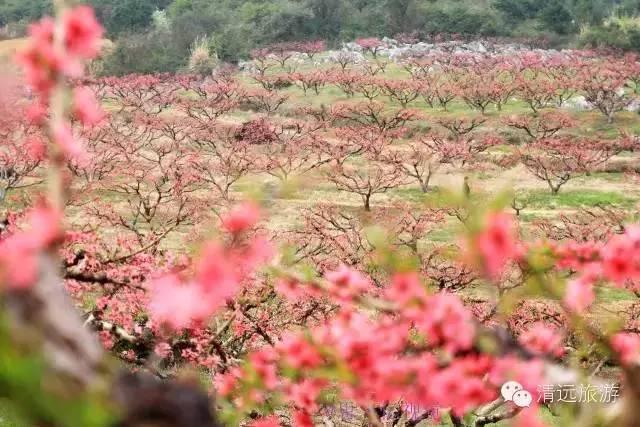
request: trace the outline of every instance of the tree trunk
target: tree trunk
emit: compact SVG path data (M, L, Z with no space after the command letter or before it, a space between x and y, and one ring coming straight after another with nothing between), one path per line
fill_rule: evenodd
M419 180L420 182L421 189L423 193L428 193L429 191L429 187L431 175L429 175L423 180Z

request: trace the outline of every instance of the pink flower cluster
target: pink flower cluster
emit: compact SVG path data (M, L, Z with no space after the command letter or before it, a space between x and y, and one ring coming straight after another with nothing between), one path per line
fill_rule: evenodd
M203 322L234 297L244 279L250 275L258 266L270 257L271 249L268 243L260 238L254 237L243 240L243 233L254 227L259 218L256 205L245 203L232 210L222 221L223 226L233 234L233 245L225 246L218 242L207 243L195 264L192 276L188 278L178 274L170 274L159 278L152 282L150 308L153 320L177 330L188 327L193 324Z
M30 43L26 49L18 55L18 62L23 65L28 83L46 100L49 96L58 79L66 77L76 78L81 76L83 71L82 61L94 58L99 52L103 31L101 25L97 22L92 8L85 6L79 6L65 11L60 22L59 32L64 36L62 41L56 40L57 23L50 17L43 18L40 22L32 24L29 29Z
M618 355L621 362L626 365L636 364L640 362L640 337L638 334L624 333L618 333L611 338L611 345L613 349Z
M601 280L610 282L619 287L625 287L635 291L640 275L640 227L634 226L628 228L624 234L614 236L606 243L591 242L581 243L571 242L553 247L553 251L558 260L557 264L558 268L569 269L579 272L579 276L569 281L564 300L566 307L577 313L583 313L595 300L594 284Z
M223 220L222 223L223 227L230 233L241 233L253 227L260 219L260 209L254 202L246 202L245 203L235 206Z
M516 260L521 256L523 251L517 236L515 221L511 215L504 213L492 213L487 216L484 228L476 235L471 243L471 247L474 253L479 256L481 265L486 273L493 278L497 278L502 272L509 261Z
M430 294L416 273L400 273L392 277L391 284L380 293L385 300L378 300L380 312L356 311L366 300L356 300L357 291L367 292L367 279L359 272L344 266L326 275L324 293L340 304L335 316L318 325L305 334L287 333L273 348L263 349L251 356L248 364L221 378L222 394L233 398L240 408L252 403L260 406L271 392L288 397L299 425L313 425L310 418L318 409L323 390L329 386L339 388L342 397L368 407L399 400L423 408L443 407L460 416L496 398L498 389L505 381L516 380L527 390L536 390L543 381L544 363L542 359L521 360L515 355L494 356L481 354L475 350L476 328L472 315L456 296L445 293ZM550 247L559 267L580 273L567 284L565 307L580 314L594 300L593 285L600 280L607 280L621 286L631 284L639 278L640 232L630 227L625 234L613 238L605 244L555 244ZM523 248L517 238L512 218L502 214L492 214L487 219L486 227L474 236L472 243L489 275L498 276L509 261L523 259ZM535 356L560 358L564 356L564 338L560 331L541 323L535 323L519 336L519 342ZM640 357L640 338L639 334L621 333L611 338L611 346L623 364L637 363ZM515 417L516 425L544 425L537 416L535 404ZM302 284L298 279L281 279L286 285L285 295L300 299ZM322 376L327 371L341 372L339 378ZM277 425L273 417L258 421L267 425ZM247 394L247 381L252 381L251 393ZM316 286L311 294L317 296L321 293Z
M342 397L365 407L401 400L406 403L424 408L442 407L452 409L457 416L496 398L501 383L509 379L516 379L536 389L541 377L542 363L523 363L509 356L499 358L474 352L475 327L471 314L456 296L444 293L430 295L420 282L416 273L396 274L385 293L394 309L393 313L372 315L355 309L353 303L340 306L337 314L304 334L288 333L272 348L264 348L250 355L248 364L217 378L218 392L232 400L241 409L264 403L268 393L282 394L291 402L295 417L300 417L298 425L313 425L309 419L319 408L320 395L329 386L336 386ZM337 272L329 273L330 283L366 282L360 274L343 267ZM323 373L336 370L342 373L339 377L323 378ZM527 342L536 343L543 338L533 332ZM274 418L265 418L265 425L276 425Z
M383 45L382 41L379 39L374 37L371 37L367 38L360 38L355 41L356 45L357 44L361 47L366 50L371 49L376 49L382 47Z
M10 289L22 289L32 286L38 278L38 257L53 244L63 237L63 231L61 227L61 214L47 205L43 204L28 212L24 230L17 232L0 242L0 274L2 278L0 282Z
M326 273L325 277L328 283L329 288L327 292L332 299L337 302L343 304L351 304L357 298L366 294L372 287L370 280L360 273L342 264L337 270Z
M589 242L583 243L570 242L553 248L554 253L558 260L557 264L559 268L570 269L578 272L578 276L569 281L565 292L564 303L567 308L575 313L582 314L592 305L595 299L594 285L600 281L610 282L619 287L624 287L636 292L640 273L640 226L627 227L625 234L615 235L606 243ZM613 336L610 342L612 350L617 353L620 360L623 364L637 363L640 356L640 335L629 333L620 333Z
M519 337L519 342L534 354L540 356L546 356L561 357L564 355L563 340L563 336L551 327L542 323L537 323Z
M31 25L29 29L30 42L26 49L17 55L17 62L23 66L27 82L35 91L38 96L36 103L29 109L29 117L34 123L42 124L47 114L54 88L66 79L82 77L83 71L83 61L95 58L100 50L103 29L96 19L92 8L85 6L79 6L74 8L65 10L59 22L49 17L44 18L39 22ZM76 88L73 93L70 112L85 125L93 126L102 120L104 113L92 94L88 89ZM52 125L52 138L66 158L80 158L84 152L81 145L74 136L69 123L63 120Z
M414 321L417 330L423 333L426 337L429 345L441 346L450 353L454 354L471 348L475 334L472 315L459 298L451 294L445 293L440 293L427 298L422 306L417 310L410 310L410 318Z

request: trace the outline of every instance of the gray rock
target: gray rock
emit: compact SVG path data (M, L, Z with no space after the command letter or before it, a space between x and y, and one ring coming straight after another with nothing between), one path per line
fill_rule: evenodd
M481 41L475 41L466 45L467 49L473 52L482 53L487 53L488 51L487 49Z
M343 45L342 50L357 52L360 52L360 54L363 50L361 46L354 42L344 42Z
M640 112L640 99L633 99L625 109L626 111L635 112Z
M381 40L386 46L391 47L397 47L399 44L397 40L391 38L385 37Z
M579 95L573 97L565 102L563 108L580 111L586 111L593 110L594 106L586 100L584 96Z

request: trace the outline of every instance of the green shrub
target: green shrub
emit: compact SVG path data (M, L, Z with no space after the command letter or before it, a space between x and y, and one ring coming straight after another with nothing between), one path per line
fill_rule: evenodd
M51 14L53 9L51 0L2 0L0 3L0 27L10 23L19 22L30 22L38 19L44 15Z
M580 36L580 45L590 47L602 47L620 49L627 51L631 50L640 51L640 17L613 17L606 20L602 25L596 26L591 26L584 29Z
M465 2L457 3L445 3L444 4L436 3L424 5L417 10L418 29L427 33L450 33L473 34L487 36L506 35L503 25L500 18L492 9L479 7L474 6Z
M186 65L189 51L177 49L172 39L172 34L168 32L152 31L147 33L124 36L118 39L112 52L103 59L102 75L121 75L135 73L174 72Z
M218 57L213 48L213 45L210 38L205 36L196 39L193 44L190 53L188 65L188 70L192 73L197 74L202 76L211 75L213 71L219 63Z
M170 0L90 0L87 2L94 7L97 16L111 37L125 33L129 34L146 30L151 24L154 11L166 7L170 2Z

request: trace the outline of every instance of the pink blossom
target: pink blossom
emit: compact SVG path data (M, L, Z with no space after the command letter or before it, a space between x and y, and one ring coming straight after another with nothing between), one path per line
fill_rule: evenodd
M86 6L78 6L74 8L66 10L62 18L64 29L66 48L70 54L86 59L92 59L99 53L103 31L102 27L96 19L93 8Z
M219 307L225 304L227 299L232 297L238 289L240 278L238 271L238 267L225 253L223 248L215 242L211 242L206 245L199 258L196 265L196 274L195 278L197 283L202 289L202 297L206 297L212 309Z
M40 21L29 26L29 37L30 42L27 48L16 56L16 61L23 66L27 82L38 92L44 94L48 94L55 84L53 72L60 69L61 60L55 52L53 48L53 39L55 24L52 18L45 18Z
M260 211L258 205L252 202L245 202L234 207L222 220L223 227L228 231L235 234L251 229L260 220Z
M194 284L183 284L176 275L167 275L154 281L151 286L151 299L149 308L155 321L166 324L178 330L189 326L192 322L201 320L209 313L205 298L200 287Z
M516 381L522 385L524 389L528 391L532 394L537 391L544 381L544 373L545 367L544 362L540 359L533 359L528 361L520 360L513 356L508 356L495 360L492 368L489 374L489 378L492 383L498 387L504 383L511 380Z
M282 278L277 278L274 286L277 292L292 302L296 302L304 298L307 293L304 285L302 284L296 279L292 277L286 277Z
M487 223L485 228L481 233L476 236L476 244L484 263L484 266L488 274L493 277L497 277L503 270L507 262L515 258L519 255L519 248L512 216L504 213L492 213L487 218Z
M40 102L36 102L27 107L26 114L27 120L31 123L35 125L42 125L48 113L47 106Z
M519 340L522 345L529 350L534 353L542 356L549 355L556 357L560 357L564 354L563 341L563 336L560 334L553 328L547 325L541 323L537 323L531 328L520 336Z
M312 418L310 414L306 411L298 410L293 413L293 422L294 420L293 427L314 427L314 423Z
M602 248L601 252L603 271L604 276L610 280L619 284L622 284L628 280L638 277L638 271L635 262L633 242L629 238L627 234L620 236L615 236Z
M0 243L0 267L10 288L21 289L31 286L36 280L38 276L38 258L41 252L62 238L61 214L54 209L43 204L32 209L27 216L26 221L27 225L25 230L17 232Z
M107 331L100 331L98 335L101 343L105 349L110 350L108 349L112 349L115 343L114 340L113 335L111 332Z
M611 338L611 346L618 355L623 364L628 365L637 362L640 355L640 337L638 334L626 333L618 333Z
M131 361L135 361L136 357L136 354L132 349L124 351L121 352L121 356L124 360Z
M66 51L60 51L54 47L54 33L55 23L52 19L47 17L29 27L29 45L21 52L16 57L17 62L23 66L27 82L33 87L35 91L46 98L55 84L57 75L61 74L71 77L80 77L82 73L82 65L78 58ZM80 42L77 35L73 37L76 43ZM71 29L73 34L77 25L73 24Z
M514 419L513 426L516 427L545 427L548 425L543 422L540 418L538 414L538 406L533 406L528 408L523 409Z
M163 358L165 358L171 354L171 347L168 343L164 342L161 342L155 345L154 351L157 355Z
M265 388L270 389L275 389L278 384L278 380L276 372L276 368L275 364L276 356L272 349L264 348L253 353L249 356L249 360L253 368L262 382Z
M71 128L68 123L58 123L53 129L53 139L64 154L67 159L82 159L86 154L82 145L78 139L74 136Z
M276 348L282 355L285 361L295 369L307 369L317 367L322 361L322 359L316 348L305 339L303 337L291 334L286 334L278 344Z
M462 350L468 350L472 345L475 334L475 330L471 314L464 306L457 296L443 292L429 297L424 308L420 309L416 322L417 326L426 336L431 345L440 345L452 353Z
M365 49L374 49L382 46L383 44L381 40L377 38L373 37L368 37L370 38L360 38L356 40L356 44L360 46Z
M452 365L439 371L433 373L430 389L438 406L451 407L454 413L460 416L472 409L495 398L496 391L474 372L467 372L459 363L465 363L464 358L461 362L454 361ZM489 368L485 364L485 369Z
M155 320L177 329L183 328L189 325L190 321L202 322L227 303L241 288L241 283L252 271L264 255L265 249L261 243L256 243L261 239L257 239L250 242L247 247L233 248L226 248L215 242L207 243L194 266L193 280L183 283L180 277L172 275L156 280L152 290L151 313ZM175 298L171 297L175 292Z
M585 266L599 266L600 264L596 262L598 259L601 248L599 244L592 242L568 242L562 245L555 245L551 247L555 255L558 259L557 264L558 268L577 269L583 270Z
M288 394L292 402L298 409L302 409L310 413L316 412L319 408L319 407L316 401L324 387L327 385L326 381L319 379L310 379L308 378L293 384L289 387Z
M567 308L577 313L582 313L592 304L595 299L595 296L592 282L583 278L578 278L568 282L564 299L564 303Z
M426 293L425 288L420 281L418 274L413 272L395 274L392 279L391 286L386 291L386 295L390 300L395 301L404 306L408 305L412 302L421 301L426 297Z
M265 238L261 236L257 236L252 238L248 245L242 248L241 253L237 254L242 260L242 271L245 273L252 270L269 261L274 256L275 250L273 244Z
M43 140L37 137L30 137L25 143L26 153L29 158L33 160L40 161L44 159L46 154L46 146Z
M239 368L235 367L230 372L223 374L217 375L215 379L215 384L217 392L222 396L226 396L230 395L238 383L238 379L240 378L242 374Z
M325 273L325 277L329 285L328 293L341 302L350 302L355 298L364 294L370 287L370 283L367 278L357 271L342 264L337 270Z
M45 248L53 243L62 236L63 231L61 226L62 214L58 211L45 205L41 205L32 209L27 216L27 220L29 225L29 229L27 233L32 239L34 247Z
M101 107L96 100L92 92L88 88L81 87L74 89L74 111L77 118L86 126L92 126L98 124L103 119L105 114Z
M271 416L267 417L263 417L251 422L249 425L251 427L280 427L281 425L277 416Z
M7 239L0 244L0 268L2 272L5 284L14 289L24 289L29 287L34 284L38 276L38 271L37 254L29 238L22 234L18 234Z

